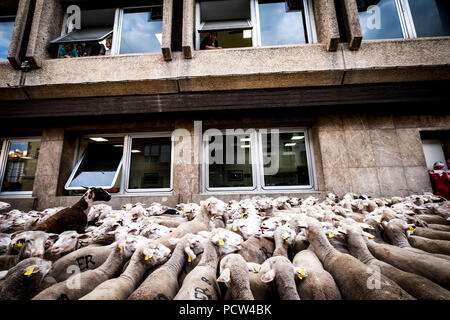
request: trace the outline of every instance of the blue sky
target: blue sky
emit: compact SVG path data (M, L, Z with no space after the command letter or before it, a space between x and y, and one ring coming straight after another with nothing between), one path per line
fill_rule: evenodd
M132 53L156 52L161 50L161 46L155 35L162 33L162 20L148 21L149 15L149 11L144 12L134 13L124 13L122 28L121 44L120 51L121 54Z
M6 60L8 51L8 49L14 25L13 21L9 22L0 22L0 60Z

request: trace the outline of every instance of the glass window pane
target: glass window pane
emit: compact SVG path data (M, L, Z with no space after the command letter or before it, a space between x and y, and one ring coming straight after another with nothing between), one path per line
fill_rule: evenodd
M276 140L272 141L272 134L262 134L262 146L264 166L264 182L265 186L289 186L310 185L309 175L307 161L305 135L303 131L289 133L280 133L278 143ZM278 171L276 165L277 161L273 158L278 156Z
M69 188L86 186L87 187L93 186L109 188L113 186L113 183L118 184L114 179L121 163L123 152L123 138L109 138L109 137L103 139L107 141L95 142L90 139L86 138L81 139L80 144L80 153L82 156L82 160L72 180L69 185Z
M286 1L278 2L280 1L260 1L259 4L260 29L262 46L296 44L302 44L306 43L304 16L304 10L290 10L287 5Z
M358 7L360 23L363 34L363 40L387 39L404 38L400 22L395 0L356 0Z
M132 138L132 144L129 183L129 189L170 188L171 168L171 137L161 137L159 138Z
M4 18L0 17L0 61L8 60L7 59L9 46L12 35L14 24L14 22L15 18Z
M209 165L209 188L228 187L252 187L253 183L251 157L251 139L249 134L226 135L222 136L223 143L219 144L219 140L215 141L216 137L210 137L209 153L212 158ZM222 150L223 156L219 157Z
M40 141L34 141L30 142L11 142L8 151L8 158L5 170L1 191L32 191L33 187L40 146Z
M156 52L161 51L162 27L162 7L152 7L154 8L138 9L132 9L124 10L122 28L120 48L120 54Z
M419 37L446 36L450 35L450 0L408 0L413 18L417 36Z

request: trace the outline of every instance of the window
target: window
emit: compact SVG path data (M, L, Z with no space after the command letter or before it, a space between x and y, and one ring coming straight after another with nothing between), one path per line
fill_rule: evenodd
M51 43L60 45L58 56L68 55L74 57L86 56L109 55L139 53L156 52L161 50L162 32L162 5L155 5L151 6L128 8L116 8L89 10L81 10L81 29L67 28L65 23L60 37L54 39Z
M384 39L407 38L442 36L450 36L450 4L448 0L357 0L360 22L364 40Z
M0 17L0 61L4 61L7 60L9 46L12 35L14 25L15 17L13 16Z
M223 132L205 133L203 158L203 173L204 191L235 191L294 190L311 189L315 186L312 163L312 152L307 129L287 129L267 130L263 129L257 130L250 129L246 131L240 130L227 130Z
M204 39L209 37L209 32L217 32L218 47L226 48L251 47L312 43L316 42L314 19L312 13L310 0L230 0L226 1L198 1L196 5L196 49L199 50Z
M74 192L82 191L84 187L96 186L106 188L109 192L120 194L138 192L168 192L172 190L172 143L170 133L159 133L157 134L112 136L108 135L85 136L79 139L76 161L73 171L66 184L65 188Z
M2 183L1 188L1 193L14 194L30 194L32 193L40 146L40 139L12 139L10 140L4 140L2 144L1 171L0 170Z

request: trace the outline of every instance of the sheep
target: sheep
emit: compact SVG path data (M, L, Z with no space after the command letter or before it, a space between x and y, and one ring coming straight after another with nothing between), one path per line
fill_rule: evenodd
M128 298L128 300L172 300L177 293L180 287L177 279L185 263L192 263L192 261L196 259L197 255L203 252L206 239L199 235L187 234L180 239L179 239L170 259L163 265L148 276L142 283Z
M146 271L147 270L163 263L167 260L171 252L168 248L160 244L155 243L147 246L142 245L136 250L131 258L127 268L118 278L111 279L104 282L99 285L92 291L79 300L125 300L130 296L142 280Z
M449 241L450 239L450 232L436 230L432 229L429 226L428 228L416 227L414 231L412 233L415 235L430 239L441 240L445 240Z
M33 228L34 232L39 230L51 233L55 233L59 234L68 230L74 230L80 233L83 233L87 226L87 216L94 201L108 201L112 198L106 191L101 188L90 188L78 202L71 207L57 212L53 215Z
M165 235L170 233L174 229L166 227L156 223L151 223L146 226L140 233L140 235L150 239L157 239Z
M250 288L249 276L247 268L246 262L242 256L238 254L229 254L222 259L220 263L220 275L217 279L218 282L224 282L230 292L231 299L236 300L254 300L252 292Z
M92 206L88 214L88 222L95 221L93 220L103 219L110 215L112 211L112 207L108 205L101 203L103 204L97 204Z
M370 267L376 267L380 269L381 273L397 283L400 286L407 292L417 299L423 299L427 300L431 299L435 300L440 299L448 300L450 297L450 292L426 278L419 275L401 270L389 264L379 260L374 257L369 250L364 239L364 235L361 229L357 224L347 221L344 229L348 240L348 244L351 254Z
M80 248L88 246L92 243L92 237L88 234L79 234L75 231L66 231L60 234L58 239L45 253L45 258L48 260L55 261L63 256Z
M305 300L341 300L342 298L341 294L337 285L330 273L324 270L322 265L315 253L310 249L306 249L296 254L293 260L293 264L297 273L298 280L297 281L297 289L300 299ZM302 273L308 274L305 278Z
M313 218L305 217L305 221L306 235L312 249L321 262L324 268L332 275L338 286L343 298L351 300L380 300L395 300L414 299L414 298L385 276L380 275L379 280L376 285L379 285L379 289L375 290L368 285L371 275L374 271L363 264L362 262L350 255L341 253L334 249L328 241L319 222Z
M218 300L220 297L220 290L216 279L217 267L219 259L219 255L218 248L210 241L206 241L204 251L201 260L197 266L186 276L180 289L173 299L176 300Z
M90 246L82 248L70 253L57 260L53 263L51 271L50 270L49 275L56 279L57 282L61 282L66 280L73 274L69 272L69 266L78 266L80 272L83 272L97 268L105 262L115 246L115 244L110 244L112 245L97 247L92 247Z
M273 254L275 247L274 243L272 239L259 236L252 236L242 244L241 250L239 252L247 262L253 262L258 264L262 264L266 259L270 258Z
M266 283L271 282L275 279L274 284L278 293L279 298L282 300L301 300L296 289L296 286L294 278L296 271L290 260L283 256L276 256L268 259L262 264L260 272L261 274L261 281Z
M437 215L429 215L421 214L423 215L418 215L418 219L427 223L428 224L437 224L446 225L450 224L450 221L447 220L441 216Z
M118 242L113 249L105 262L98 268L81 273L76 273L66 280L58 283L46 289L35 296L32 300L77 300L93 290L99 284L113 277L117 272L121 270L126 261L132 256L138 245L138 241L135 237L129 236Z
M428 224L427 227L431 229L436 230L450 232L450 225L433 224Z
M0 282L0 300L27 300L34 296L39 289L40 286L43 279L51 268L51 262L39 258L33 257L23 260L9 270Z
M4 202L0 201L0 212L3 211L7 210L12 206L8 203Z
M250 288L253 296L255 300L272 300L274 297L274 295L271 288L270 283L266 283L261 280L261 276L260 272L261 268L261 264L256 263L252 262L247 262L247 272L248 270Z
M376 259L383 261L399 269L425 277L449 290L450 288L450 265L447 260L428 255L421 254L409 251L403 249L392 245L379 243L371 241L367 241L367 246L369 250Z
M288 255L288 251L289 247L290 246L294 243L296 236L296 235L295 231L290 228L286 226L281 226L276 229L274 233L275 249L273 253L273 256L283 256L289 259Z
M412 247L417 248L430 253L438 255L443 258L447 255L450 261L450 241L446 240L435 240L413 235L408 236L408 240Z
M187 217L189 221L193 219L197 216L200 211L200 207L198 204L194 203L186 203L188 204L180 203L182 204L178 204L175 208L181 215Z
M10 234L0 233L0 255L2 254L6 254L6 253L11 242L11 236Z

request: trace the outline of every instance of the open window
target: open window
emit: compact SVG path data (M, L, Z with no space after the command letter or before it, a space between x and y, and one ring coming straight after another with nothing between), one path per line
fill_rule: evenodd
M5 139L2 143L2 149L0 165L1 194L16 194L20 195L27 194L32 195L33 187L40 147L40 138L33 138L31 139Z
M14 26L15 16L0 16L0 61L6 61L8 56L8 52L9 46L13 31Z
M231 0L225 1L199 0L196 4L196 50L203 49L205 42L209 42L210 33L216 32L217 46L224 48L271 46L312 43L317 43L314 20L312 13L312 4L310 0Z
M116 184L122 164L123 152L123 138L97 137L81 138L78 154L81 155L65 187L66 190L84 190L84 187L101 187L105 189L112 189Z
M122 8L90 9L86 10L81 7L81 29L75 29L73 25L67 26L66 22L68 18L66 14L66 17L61 36L51 41L52 44L59 45L58 57L62 57L66 56L73 57L141 53L157 52L161 50L162 34L162 18L163 6L159 4L140 7Z

